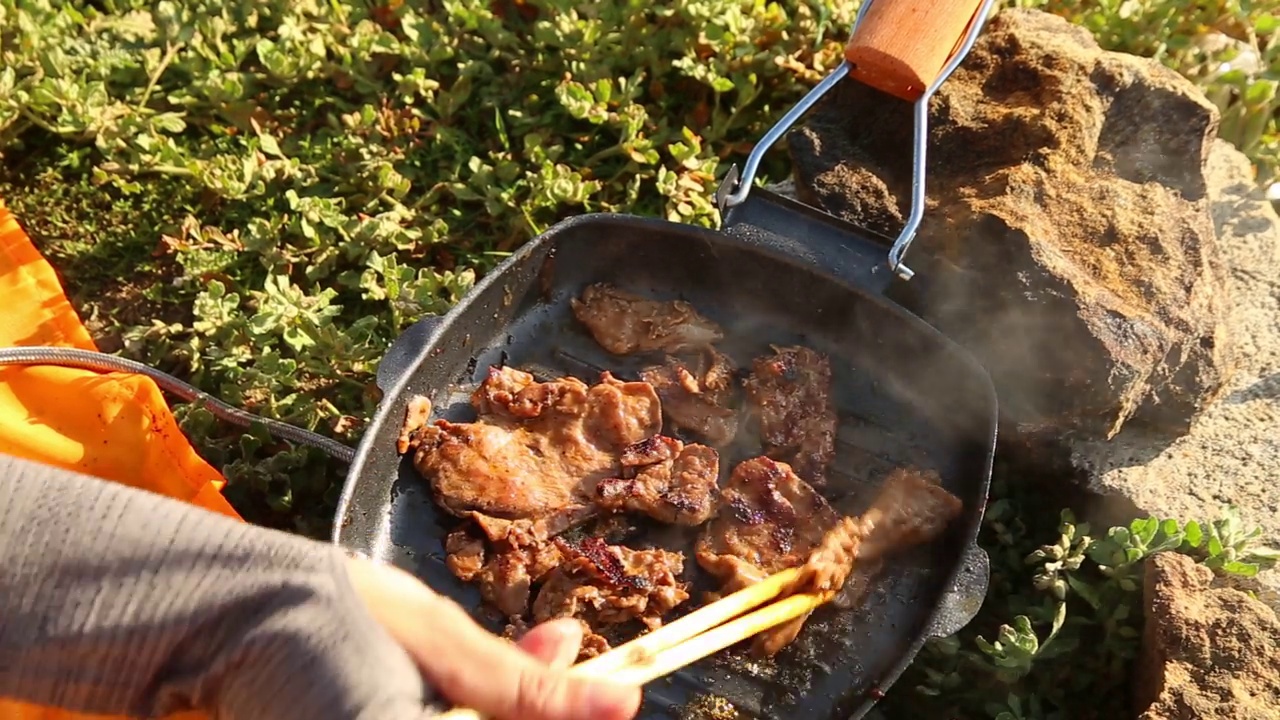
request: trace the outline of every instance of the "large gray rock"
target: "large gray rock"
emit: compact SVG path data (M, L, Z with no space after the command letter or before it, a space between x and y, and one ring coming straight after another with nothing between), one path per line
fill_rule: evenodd
M1185 431L1192 417L1220 393L1233 370L1233 353L1224 318L1232 303L1211 221L1203 163L1219 123L1216 110L1190 82L1154 61L1101 50L1088 32L1044 12L1005 10L992 20L970 56L933 99L928 170L929 208L908 262L918 274L905 288L900 300L975 353L990 370L999 392L1005 421L1018 428L1037 428L1053 436L1109 437L1132 423L1171 437ZM789 138L798 198L890 237L896 236L909 209L911 108L850 81L841 85Z
M1238 349L1237 371L1220 399L1196 417L1188 433L1170 443L1162 436L1127 427L1109 441L1082 441L1072 444L1072 463L1084 472L1093 491L1101 497L1088 513L1096 521L1109 523L1149 514L1167 517L1212 519L1224 503L1238 504L1243 521L1262 526L1268 543L1280 547L1280 273L1280 218L1257 189L1249 159L1220 139L1214 146L1205 169L1213 217L1229 275L1232 303L1226 316L1228 332ZM1272 606L1280 608L1280 572L1272 571L1259 577L1270 590L1264 596Z

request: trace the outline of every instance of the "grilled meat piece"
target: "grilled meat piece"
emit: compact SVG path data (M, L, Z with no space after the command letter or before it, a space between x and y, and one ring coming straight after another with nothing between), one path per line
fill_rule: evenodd
M583 639L580 648L578 658L578 663L608 652L611 648L607 639L600 635L595 633L593 629L584 620L578 619L583 631Z
M472 519L490 541L497 543L505 543L516 546L524 546L546 542L554 536L594 518L598 513L599 508L593 504L583 505L575 505L555 510L540 516L510 520L491 516L477 512L464 513L464 517Z
M721 493L719 511L697 542L696 557L699 565L723 582L722 592L727 594L751 585L783 569L800 565L822 540L828 530L837 524L838 516L825 500L795 474L787 464L767 457L755 457L736 466Z
M501 635L504 638L514 642L519 640L532 629L523 618L517 617L511 619L505 627Z
M859 561L848 576L843 589L831 604L846 608L855 607L865 599L873 585L873 581L883 567L883 559L878 559L868 562ZM754 639L752 651L759 657L770 657L795 640L812 613L808 613L762 633Z
M670 356L663 365L647 368L641 372L641 379L653 385L661 401L664 413L677 426L695 434L713 446L722 447L732 442L738 431L737 390L733 375L735 370L728 358L709 346L698 358L697 362L687 362Z
M963 503L942 486L940 477L936 471L915 469L899 468L889 474L871 507L862 516L866 531L860 557L879 557L899 548L927 543L938 537L963 510Z
M847 517L831 530L807 560L792 592L840 591L856 564L874 563L893 551L928 542L936 538L963 509L961 501L941 487L941 479L935 471L898 468L890 473L867 511L857 517Z
M661 436L654 436L626 449L621 459L625 477L601 480L597 487L597 505L606 510L640 512L662 522L690 526L701 525L714 513L719 472L719 455L715 449L702 445L686 445L677 439Z
M636 499L649 491L648 505L633 499L633 505L651 513L668 513L674 519L709 514L718 470L718 454L702 446L690 446L656 435L661 427L661 407L653 388L645 382L620 382L606 372L594 387L570 377L539 384L530 374L510 368L493 368L470 398L481 419L473 423L452 423L442 420L414 432L415 466L430 481L438 502L453 514L475 521L477 532L459 531L447 538L448 566L461 580L479 582L483 597L511 618L528 612L531 589L563 562L560 544L552 538L598 513L596 484L608 477L634 486Z
M962 509L962 503L941 487L939 475L932 471L897 469L888 476L869 509L858 517L846 517L829 530L806 560L796 581L779 595L810 592L840 592L840 602L847 606L857 602L866 595L875 577L883 567L886 557L894 551L933 540ZM761 656L772 655L795 639L808 616L806 615L758 635L752 649Z
M611 353L622 355L641 352L662 351L672 353L701 348L721 340L725 334L718 325L699 314L691 304L682 300L664 301L650 300L603 283L587 286L580 298L571 299L573 314L588 330L599 344Z
M588 538L574 544L558 538L554 541L564 559L547 577L534 602L533 615L536 624L558 617L577 617L593 630L604 625L620 624L637 618L652 630L662 625L662 616L688 599L687 583L680 582L684 559L682 554L659 549L639 550L606 544L600 538ZM603 638L591 638L586 644L609 646Z
M428 423L432 409L432 402L427 398L420 395L414 395L407 401L406 416L399 436L397 440L397 452L402 455L407 452L412 444L414 434Z
M828 357L808 348L796 346L785 348L773 347L774 355L757 358L753 363L753 371L745 384L747 395L752 404L766 455L788 463L800 477L817 487L825 486L825 472L834 452L834 445L838 419L831 398L831 375Z
M781 570L800 565L823 540L829 530L837 525L839 517L824 499L794 473L787 464L764 456L743 461L736 467L721 494L720 510L699 540L695 556L699 564L723 582L721 593L726 595L756 583ZM807 616L757 635L751 647L757 656L768 657L793 640Z
M651 385L641 382L623 382L604 371L598 384L590 386L572 377L539 384L530 374L511 368L491 368L488 377L473 394L472 403L481 416L478 422L456 424L443 419L416 431L414 465L430 482L438 503L450 512L463 517L475 512L507 520L541 518L558 513L574 513L590 505L598 480L618 474L620 453L628 446L658 433L661 427L661 405Z
M463 528L452 532L447 536L445 541L446 565L454 575L465 582L470 582L481 573L485 563L486 555L486 549L483 539L475 536Z
M465 582L478 582L483 598L508 617L519 617L528 611L532 586L545 578L563 559L558 545L552 542L517 544L508 542L496 543L493 552L486 551L484 540L463 529L452 532L446 539L447 565L455 575Z

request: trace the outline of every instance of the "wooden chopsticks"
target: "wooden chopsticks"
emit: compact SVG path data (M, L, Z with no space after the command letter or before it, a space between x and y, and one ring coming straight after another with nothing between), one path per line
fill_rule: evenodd
M671 673L748 638L804 615L831 599L834 593L796 594L766 605L795 582L800 573L800 568L789 568L773 575L760 582L718 600L652 632L572 667L569 672L580 676L604 678L620 683L641 685ZM440 716L441 720L482 720L483 716L471 709L454 709Z

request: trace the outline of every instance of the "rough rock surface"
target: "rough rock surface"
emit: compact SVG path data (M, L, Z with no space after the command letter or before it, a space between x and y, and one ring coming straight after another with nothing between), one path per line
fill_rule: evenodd
M1234 368L1223 316L1231 301L1214 236L1202 166L1219 124L1216 109L1184 78L1153 61L1101 50L1087 31L1040 11L1004 10L990 22L970 56L932 100L926 217L906 262L917 272L899 300L967 347L988 367L998 387L1005 421L1054 433L1106 438L1130 422L1173 435L1184 431L1191 417L1218 394ZM789 135L798 198L889 237L895 237L910 209L912 108L851 81L842 84Z
M1086 473L1091 489L1102 497L1087 513L1093 520L1109 524L1140 515L1206 519L1216 517L1221 504L1236 503L1245 522L1263 527L1268 544L1280 547L1280 273L1280 218L1256 188L1249 160L1227 143L1217 141L1206 167L1213 215L1230 278L1232 305L1227 315L1228 332L1239 349L1238 370L1222 397L1196 418L1188 433L1172 442L1136 428L1126 428L1109 442L1077 442L1072 450L1072 463ZM1273 607L1280 608L1280 570L1262 574L1259 579L1270 591L1262 595Z
M1185 556L1162 552L1147 560L1144 586L1145 626L1135 697L1139 720L1274 720L1280 712L1280 620L1271 609L1234 589L1210 587L1213 573Z

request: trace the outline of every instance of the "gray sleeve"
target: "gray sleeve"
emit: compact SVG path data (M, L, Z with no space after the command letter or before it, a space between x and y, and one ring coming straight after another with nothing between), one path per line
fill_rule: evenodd
M197 708L231 719L418 718L428 716L429 691L409 657L370 615L348 581L342 553L335 547L236 521L171 499L0 454L0 695L80 712L151 717Z

